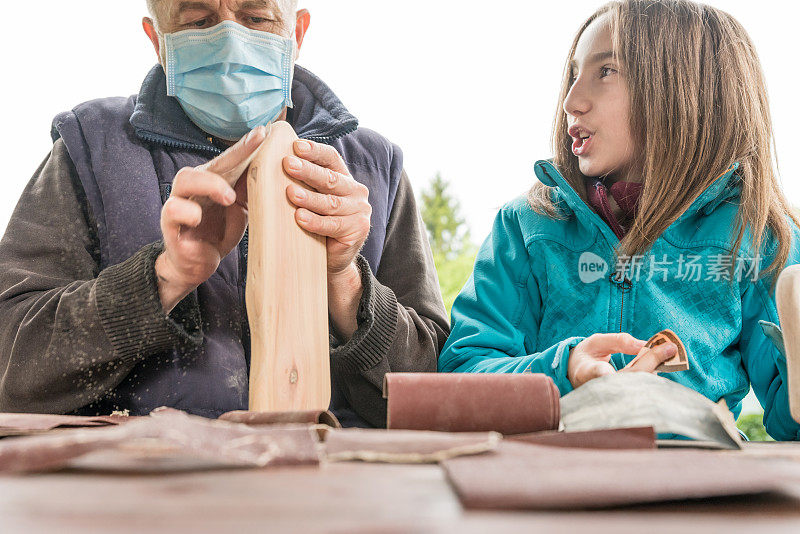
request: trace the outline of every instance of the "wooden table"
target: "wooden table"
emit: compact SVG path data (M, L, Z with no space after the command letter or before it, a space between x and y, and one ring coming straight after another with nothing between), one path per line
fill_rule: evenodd
M435 465L391 465L356 463L334 463L311 467L159 474L136 474L72 471L44 475L0 476L0 529L1 533L22 532L92 533L97 532L292 532L496 532L524 529L545 532L607 532L622 533L691 532L741 532L800 533L800 500L784 497L756 497L663 504L602 511L560 512L475 512L463 510L440 468ZM800 498L800 485L790 493Z

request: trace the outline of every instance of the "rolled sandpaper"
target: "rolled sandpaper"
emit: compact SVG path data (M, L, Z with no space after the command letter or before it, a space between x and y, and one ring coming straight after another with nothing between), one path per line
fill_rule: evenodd
M384 380L384 396L387 400L387 429L428 430L454 432L470 432L495 431L506 435L558 429L560 416L559 393L551 378L542 374L436 373L386 373Z

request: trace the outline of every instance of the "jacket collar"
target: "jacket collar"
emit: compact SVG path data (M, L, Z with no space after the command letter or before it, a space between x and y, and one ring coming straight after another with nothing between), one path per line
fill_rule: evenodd
M160 64L150 70L143 83L130 122L140 138L169 146L196 150L214 154L221 152L211 141L208 135L193 123L184 112L176 98L167 95L165 74ZM292 125L299 137L322 142L328 142L348 134L357 129L358 121L346 108L326 84L312 73L296 64L291 92L294 107L288 110L287 121Z
M571 212L583 220L591 222L596 226L614 243L619 241L610 228L600 217L579 195L550 160L540 160L535 163L535 175L543 184L553 188L553 198L556 205L561 211L567 215ZM739 195L741 190L740 178L736 173L740 163L736 162L710 184L692 203L676 222L684 220L698 213L709 215L721 204Z

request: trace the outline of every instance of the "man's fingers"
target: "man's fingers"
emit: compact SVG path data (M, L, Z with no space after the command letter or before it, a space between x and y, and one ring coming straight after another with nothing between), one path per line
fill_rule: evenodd
M166 228L176 233L180 226L197 227L200 223L202 219L202 208L194 201L179 197L170 197L165 203L162 209L164 214L162 220Z
M255 155L257 150L268 134L268 128L264 126L259 126L253 130L224 152L215 158L199 168L221 175L227 182L231 186L235 185L241 176L247 168Z
M330 216L337 215L349 215L357 213L371 213L371 208L366 199L360 200L351 196L345 197L329 194L324 194L311 191L297 184L290 184L287 188L287 195L290 201L298 207L305 208L317 214Z
M654 372L657 367L677 354L677 346L673 343L664 343L648 350L625 367L622 371L631 372Z
M316 164L322 167L327 168L339 173L347 175L349 172L343 160L338 152L331 146L306 140L296 140L293 146L296 155L303 159Z
M603 334L594 334L586 339L587 343L585 348L586 352L597 356L620 353L627 354L637 354L642 348L646 344L646 340L639 340L627 333L605 333Z
M223 206L230 206L236 199L236 194L233 188L222 178L217 174L207 171L190 168L184 168L179 171L174 180L171 195L184 198L197 197L206 197Z
M316 191L344 196L350 195L365 187L357 182L350 176L330 168L326 168L315 163L293 156L288 156L283 159L283 166L288 175L306 184Z
M370 224L369 217L364 215L338 216L321 216L303 208L298 208L295 213L296 220L302 228L312 233L333 238L345 245L349 246L359 244L364 240L369 231Z

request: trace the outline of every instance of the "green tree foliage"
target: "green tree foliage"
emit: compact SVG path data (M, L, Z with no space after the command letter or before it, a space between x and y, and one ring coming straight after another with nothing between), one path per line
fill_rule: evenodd
M471 274L474 265L477 249L473 247L463 251L462 253L451 260L447 260L440 257L435 259L439 280L440 287L448 314L449 314L455 299L461 290Z
M459 203L449 191L449 184L438 172L421 194L421 213L426 226L437 270L441 290L448 313L455 298L471 274L477 250L470 238L469 228L460 213Z
M452 196L448 190L450 184L442 178L441 174L437 173L428 186L422 193L422 216L426 226L434 255L439 255L445 259L450 260L459 255L470 242L469 230L460 212L459 202Z
M763 413L753 413L741 415L737 421L737 427L748 436L751 441L775 441L767 433L763 424Z

